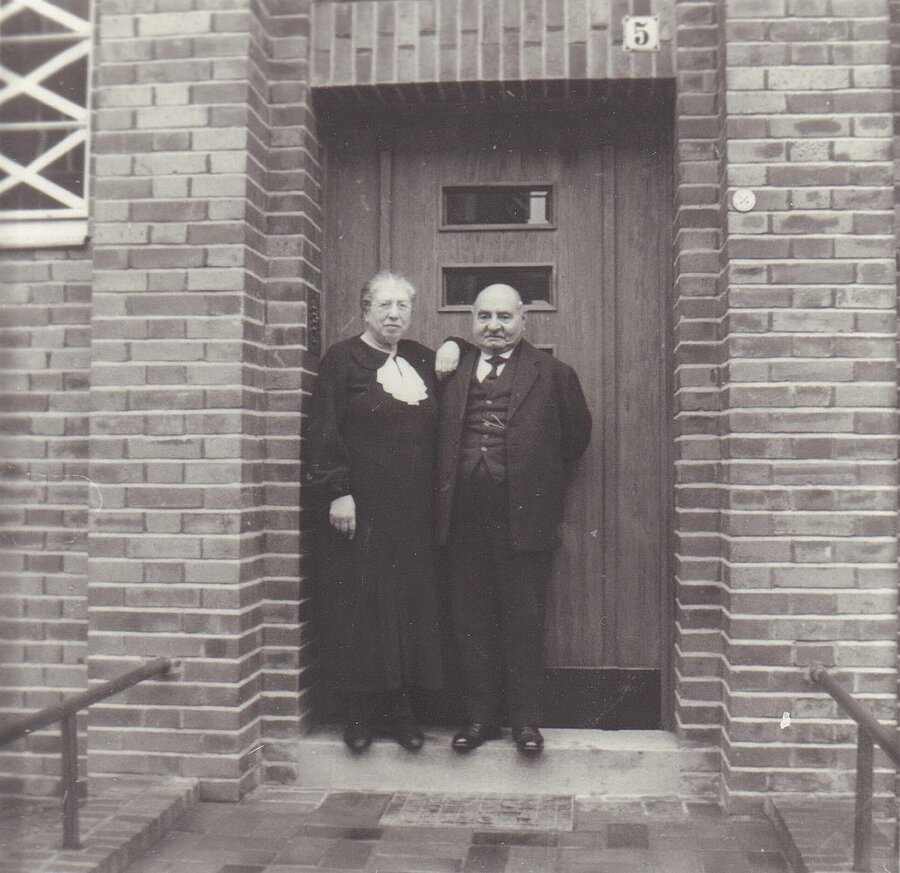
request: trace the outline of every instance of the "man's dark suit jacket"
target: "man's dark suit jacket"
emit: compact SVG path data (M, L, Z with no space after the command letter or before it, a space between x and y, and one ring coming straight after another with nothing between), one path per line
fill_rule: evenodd
M560 544L559 529L563 516L565 493L565 464L581 456L590 441L591 417L577 375L572 368L522 339L518 348L506 435L510 543L515 550L551 550ZM479 349L470 346L463 356L455 373L446 380L440 392L440 412L438 434L438 486L436 523L439 546L447 543L457 480L462 431L469 389L480 353Z

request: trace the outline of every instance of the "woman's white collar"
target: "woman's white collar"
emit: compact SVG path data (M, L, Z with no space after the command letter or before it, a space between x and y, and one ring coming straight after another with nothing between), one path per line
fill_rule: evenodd
M384 364L377 370L377 380L385 392L392 396L396 399L409 405L417 405L428 397L426 385L416 370L402 357L395 354L388 357Z

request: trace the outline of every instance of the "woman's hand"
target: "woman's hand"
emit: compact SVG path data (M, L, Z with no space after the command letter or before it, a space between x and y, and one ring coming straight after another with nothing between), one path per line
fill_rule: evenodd
M442 379L452 374L457 368L459 364L460 354L460 347L454 340L447 340L441 345L436 354L435 365L435 371L438 378Z
M330 505L329 520L332 526L340 533L353 540L356 530L356 512L355 501L352 495L345 495L333 500Z

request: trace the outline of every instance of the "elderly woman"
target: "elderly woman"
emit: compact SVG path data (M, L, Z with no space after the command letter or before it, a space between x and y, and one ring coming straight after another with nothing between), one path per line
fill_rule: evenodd
M329 347L321 361L309 423L313 443L310 478L325 493L329 519L322 532L318 581L319 653L325 681L340 692L346 705L345 744L357 753L371 744L377 711L388 712L398 744L411 751L421 748L425 738L415 719L407 691L412 687L429 690L439 689L442 677L437 604L432 565L432 489L434 441L436 421L434 352L403 337L409 327L415 291L409 282L399 275L383 271L365 283L361 297L364 333Z

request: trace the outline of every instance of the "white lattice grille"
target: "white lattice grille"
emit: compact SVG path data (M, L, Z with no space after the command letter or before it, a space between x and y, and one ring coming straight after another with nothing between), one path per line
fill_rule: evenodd
M0 0L0 219L84 218L86 214L85 170L88 115L87 104L90 39L89 0Z

